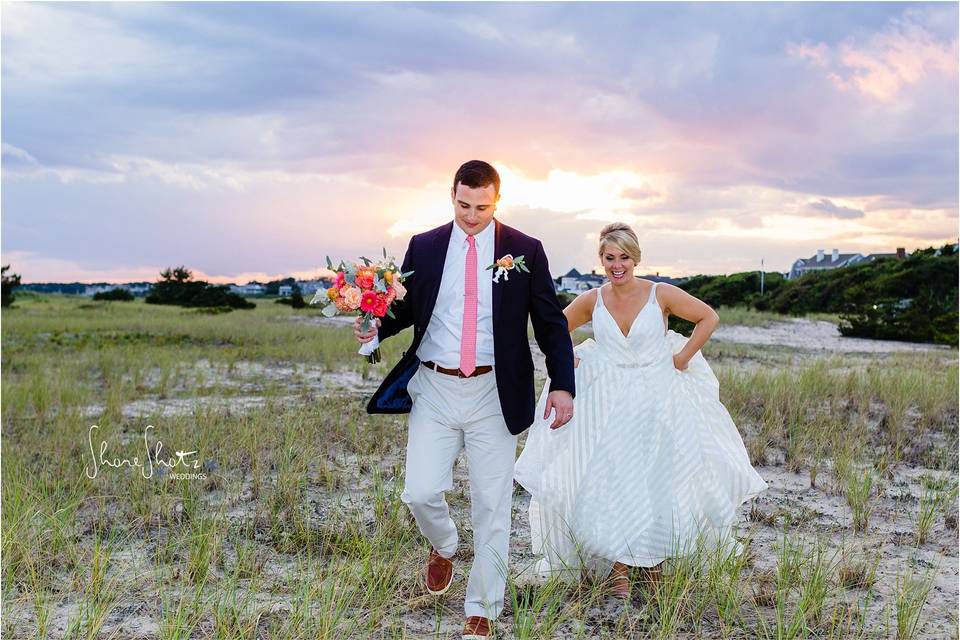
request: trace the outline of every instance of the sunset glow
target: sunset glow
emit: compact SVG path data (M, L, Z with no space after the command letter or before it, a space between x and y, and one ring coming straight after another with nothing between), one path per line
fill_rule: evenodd
M410 235L452 220L450 182L459 163L476 158L491 161L502 175L498 219L542 240L554 274L595 268L597 231L610 220L628 221L640 235L644 258L638 272L677 276L765 268L786 271L794 259L837 247L842 253L894 252L956 241L958 230L958 17L956 4L854 3L837 12L817 4L469 3L3 3L2 257L26 282L153 280L162 268L182 264L215 283L318 275L326 257L350 258L384 248L401 259Z

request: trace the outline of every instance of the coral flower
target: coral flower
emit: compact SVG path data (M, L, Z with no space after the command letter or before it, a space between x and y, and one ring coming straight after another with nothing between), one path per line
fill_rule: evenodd
M376 304L373 312L375 316L380 317L384 317L387 313L389 307L389 303L384 299L380 299Z
M514 264L512 255L508 254L502 258L497 261L497 265L506 269L512 269Z
M335 277L334 288L338 289L338 290L342 288L346 285L344 273L342 272L337 272Z
M372 291L367 291L362 293L359 307L362 312L370 312L374 311L379 300L377 294Z
M368 269L363 269L358 271L355 277L355 284L362 289L367 290L372 289L374 282L374 273Z
M397 293L394 287L388 287L385 295L385 299L387 304L392 304L396 297Z

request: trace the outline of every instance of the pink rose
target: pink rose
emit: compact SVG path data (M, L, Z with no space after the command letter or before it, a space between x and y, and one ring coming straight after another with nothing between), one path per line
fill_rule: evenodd
M396 279L395 280L392 286L395 293L395 299L398 301L402 301L405 296L407 291L403 284Z

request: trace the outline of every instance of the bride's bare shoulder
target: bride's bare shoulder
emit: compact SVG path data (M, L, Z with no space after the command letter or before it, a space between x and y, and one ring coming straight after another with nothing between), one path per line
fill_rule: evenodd
M596 302L597 289L592 289L579 294L564 310L571 328L571 330L584 323L589 322L592 318L593 309Z
M597 300L596 296L600 293L598 288L594 288L581 293L571 302L570 306L580 310L586 309L588 313L590 313Z

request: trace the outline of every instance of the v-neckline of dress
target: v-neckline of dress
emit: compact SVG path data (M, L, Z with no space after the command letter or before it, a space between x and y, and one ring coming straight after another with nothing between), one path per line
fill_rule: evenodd
M625 339L629 339L637 321L646 308L650 303L655 294L655 289L656 283L652 283L647 299L641 308L636 314L630 325L626 334L624 334L615 318L609 310L602 297L602 285L598 290L598 297L599 295L603 307L612 321L616 328L618 333Z

